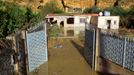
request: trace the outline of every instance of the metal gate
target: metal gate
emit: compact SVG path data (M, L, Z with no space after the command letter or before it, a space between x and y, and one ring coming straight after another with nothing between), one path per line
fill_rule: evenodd
M96 40L95 39L96 35L96 31L95 28L87 24L86 26L85 33L85 49L84 54L85 58L89 65L93 68L95 67L95 46Z
M113 62L114 63L115 63L123 67L124 68L126 68L132 71L134 71L134 40L132 36L132 38L123 36L117 35L114 33L110 32L104 33L104 29L102 32L101 30L100 39L100 51L101 57L102 57Z
M44 22L42 22L37 25L33 27L28 30L26 36L27 34L26 38L27 36L27 42L28 54L28 58L29 72L33 71L34 70L40 66L42 64L46 62L47 62L48 58L47 60L47 42L46 27L46 23Z

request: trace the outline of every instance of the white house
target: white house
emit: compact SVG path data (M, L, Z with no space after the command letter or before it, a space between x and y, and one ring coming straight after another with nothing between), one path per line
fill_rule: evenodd
M105 29L119 29L119 16L99 16L98 19L98 28Z
M91 16L98 16L98 14L81 14L67 15L61 15L53 14L49 14L49 16L48 14L46 18L48 18L48 22L53 23L51 24L55 23L59 26L63 28L63 32L64 36L69 36L70 37L80 35L78 34L85 31L85 23L89 23L90 21Z
M109 29L118 30L119 28L119 16L94 16L96 17L91 17L90 21L90 25L94 25L98 27L98 28L105 29Z
M48 14L46 18L47 18L49 23L53 24L57 24L63 31L63 36L67 36L70 37L79 35L80 33L85 31L85 25L86 23L90 25L94 25L98 27L98 28L105 29L113 29L118 30L119 28L119 16L99 16L99 14L80 14L66 15L52 14Z

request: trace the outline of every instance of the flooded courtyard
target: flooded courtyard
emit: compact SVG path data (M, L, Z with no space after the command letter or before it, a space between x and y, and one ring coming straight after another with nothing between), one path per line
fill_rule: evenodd
M48 57L48 62L42 65L36 70L32 73L29 75L97 75L91 68L85 60L83 56L82 57L82 52L79 51L78 47L76 47L77 45L76 45L77 43L71 40L67 39L68 40L63 40L62 46L64 47L60 48L56 48L52 47L48 49L49 56ZM84 50L82 47L80 48ZM81 44L77 44L79 45Z

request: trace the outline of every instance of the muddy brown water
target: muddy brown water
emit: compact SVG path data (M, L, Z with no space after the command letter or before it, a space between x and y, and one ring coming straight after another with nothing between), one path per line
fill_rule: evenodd
M81 54L77 49L75 46L74 47L70 40L64 40L63 45L62 43L63 47L64 48L52 48L48 49L49 55L48 62L40 66L38 70L30 74L31 75L97 75L90 67L85 60Z

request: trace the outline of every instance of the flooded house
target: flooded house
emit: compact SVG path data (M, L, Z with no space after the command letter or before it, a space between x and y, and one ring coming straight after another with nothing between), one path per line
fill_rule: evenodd
M51 14L48 14L46 18L47 18L49 23L52 24L56 24L60 27L61 27L62 30L63 28L63 36L66 37L77 37L79 34L84 32L85 30L85 25L86 23L89 24L91 16L98 16L98 14L80 14L66 15Z

